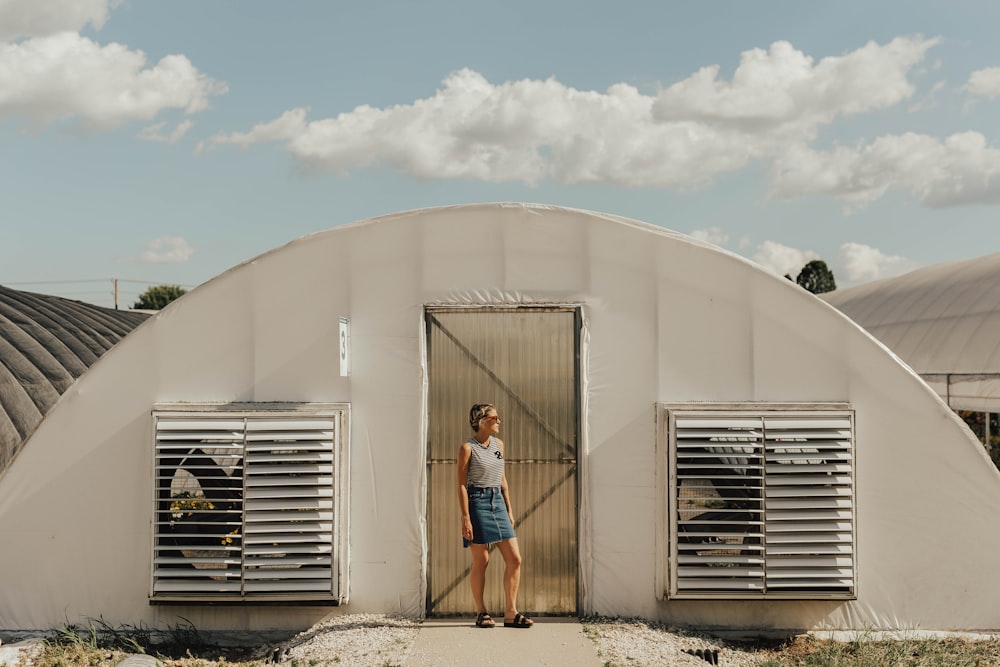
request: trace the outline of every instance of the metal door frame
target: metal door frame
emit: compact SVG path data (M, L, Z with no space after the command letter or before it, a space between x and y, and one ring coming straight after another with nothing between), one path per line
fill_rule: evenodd
M422 311L421 343L425 376L423 403L425 430L425 469L429 472L428 446L426 442L426 434L430 421L429 388L430 380L428 374L430 362L428 334L434 312L507 312L519 310L573 312L573 366L575 374L573 397L576 422L575 454L576 463L574 472L544 494L520 518L527 516L540 506L559 485L572 477L574 481L575 523L574 528L577 546L575 575L576 609L573 615L579 617L584 604L582 583L583 569L582 555L585 548L582 542L583 496L584 477L583 444L586 440L584 433L585 421L582 411L582 395L584 366L582 354L583 319L581 303L541 303L512 305L496 304L424 304ZM429 578L431 557L430 522L431 484L425 482L424 503L424 543L426 547L423 587L425 591L424 616L433 615ZM491 376L503 390L505 395L519 401L513 391L480 362L481 369ZM470 565L459 581L464 580L470 570ZM425 479L430 480L429 474L425 472ZM525 404L521 403L523 407L532 412ZM475 357L467 349L466 354Z

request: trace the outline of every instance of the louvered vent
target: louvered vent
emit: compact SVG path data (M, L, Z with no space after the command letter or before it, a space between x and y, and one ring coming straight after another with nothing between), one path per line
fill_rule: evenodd
M341 414L179 414L154 412L156 439L156 526L153 584L153 599L339 600L340 561L338 546L345 498L341 498Z
M820 412L703 412L675 411L670 413L672 475L671 512L671 597L851 597L855 596L853 463L853 417L850 411Z

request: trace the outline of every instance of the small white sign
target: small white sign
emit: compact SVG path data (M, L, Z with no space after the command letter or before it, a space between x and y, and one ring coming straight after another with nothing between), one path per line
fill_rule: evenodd
M351 372L350 355L350 319L346 317L340 317L340 340L339 344L340 352L340 375L344 377L350 376Z

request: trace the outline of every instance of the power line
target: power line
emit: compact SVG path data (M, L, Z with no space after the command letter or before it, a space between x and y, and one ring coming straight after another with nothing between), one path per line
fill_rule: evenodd
M139 284L155 286L156 285L176 285L188 289L196 287L196 285L187 284L183 284L167 281L147 281L131 279L109 278L99 278L97 279L48 280L46 281L0 281L0 284L7 285L20 285L24 286L33 285L76 284L103 282L114 282Z
M113 279L105 278L99 279L87 279L65 280L33 281L15 281L11 282L5 281L0 281L0 284L9 285L34 285L57 284L74 284L100 282L106 282L113 281Z
M169 285L179 287L185 290L193 289L197 285L189 285L160 281L149 281L126 278L122 279L116 278L97 278L91 279L47 280L43 281L18 281L8 282L0 281L0 285L17 286L56 285L72 285L102 283L110 283L108 292L97 292L93 291L83 292L66 292L58 290L64 298L75 297L81 297L85 294L111 296L113 300L113 307L117 310L119 306L120 297L127 295L131 297L140 295L139 289L120 290L119 285L123 283L151 286Z

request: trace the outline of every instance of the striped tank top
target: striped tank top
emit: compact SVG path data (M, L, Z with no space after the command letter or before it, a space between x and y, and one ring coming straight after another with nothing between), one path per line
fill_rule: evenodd
M491 435L488 447L483 447L474 437L470 438L471 455L468 468L467 485L478 487L500 487L504 469L504 462L497 439Z

